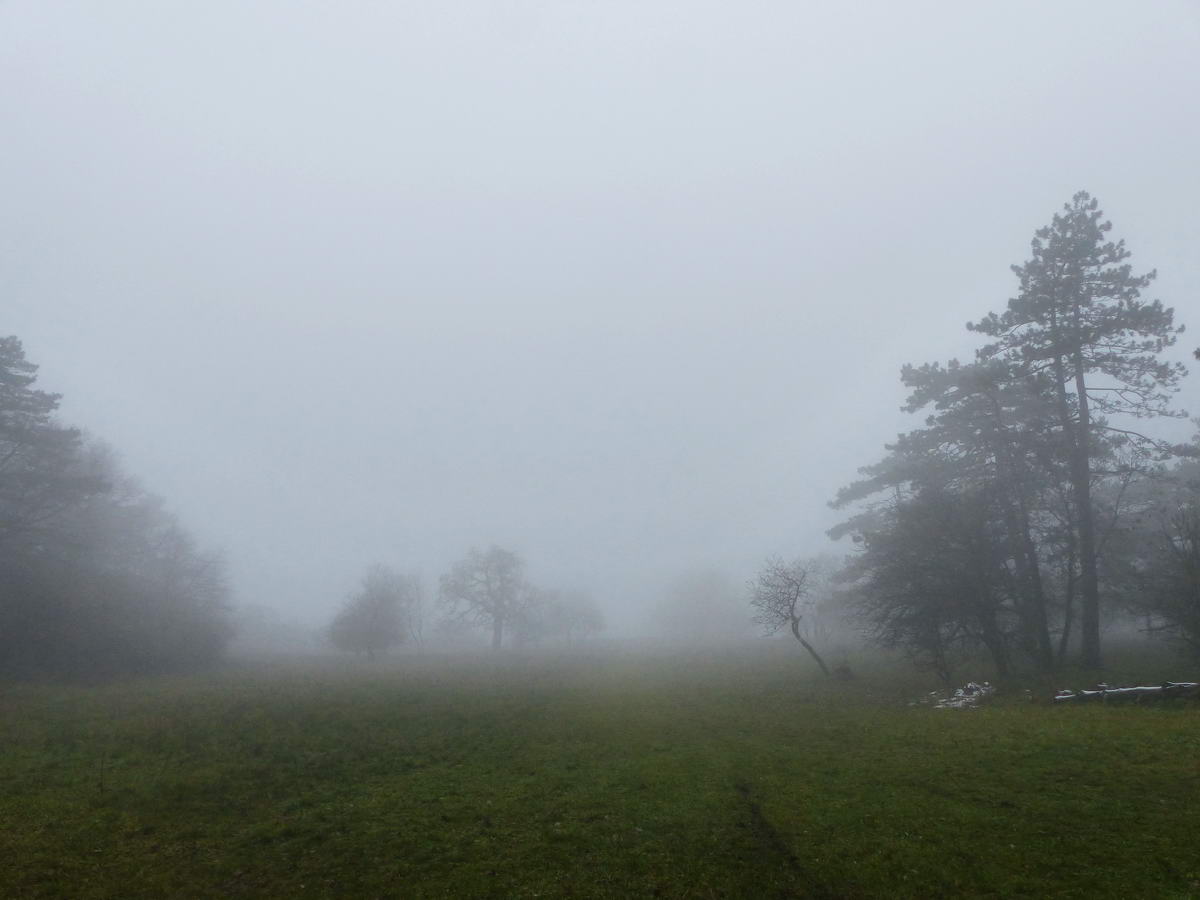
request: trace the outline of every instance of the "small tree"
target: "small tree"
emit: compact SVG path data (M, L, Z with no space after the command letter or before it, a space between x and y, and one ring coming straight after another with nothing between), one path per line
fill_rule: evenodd
M358 592L350 597L342 609L335 617L329 628L329 640L337 649L358 653L366 652L369 658L405 641L406 633L403 612L406 593L406 578L385 565L376 565L369 569Z
M516 641L522 644L538 643L545 640L562 642L569 646L583 643L601 631L605 625L603 613L588 592L549 590L527 587L519 615L514 619L513 630Z
M1179 508L1162 523L1156 547L1159 567L1151 581L1149 594L1151 608L1163 623L1162 628L1184 643L1193 657L1200 657L1200 505L1193 504Z
M473 547L465 558L454 564L440 579L440 600L449 618L478 625L491 630L493 650L501 647L506 628L515 624L521 611L523 599L528 592L524 589L522 560L513 552L493 545L484 553Z
M599 607L590 593L583 591L572 591L564 593L562 601L563 632L568 645L585 642L605 629L606 624L603 612Z
M403 576L404 595L403 600L403 618L407 637L421 651L424 647L427 610L426 592L423 580L418 572L410 572Z
M1146 630L1174 640L1193 658L1200 659L1200 462L1189 458L1142 485L1144 496L1137 505L1132 527L1124 529L1125 599L1129 606L1146 617Z
M653 611L656 629L669 640L682 643L715 644L746 637L752 626L739 586L724 572L711 568L697 568L683 573L670 582Z
M751 604L756 610L754 621L763 626L768 634L774 634L785 627L789 628L794 637L812 657L826 676L832 674L821 656L805 636L802 621L811 610L810 587L810 568L807 562L799 560L788 563L777 557L769 557L750 585Z
M545 640L557 637L561 629L562 604L559 591L548 589L542 589L526 583L521 586L517 613L512 616L508 625L512 643L517 646L526 646L540 644Z

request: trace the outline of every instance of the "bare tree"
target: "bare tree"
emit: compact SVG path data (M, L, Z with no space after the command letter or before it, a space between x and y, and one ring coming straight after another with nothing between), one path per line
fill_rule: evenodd
M697 568L682 573L670 582L653 611L655 627L664 637L674 642L713 645L747 636L753 624L747 613L739 586L725 573L713 568Z
M472 547L465 558L456 563L440 579L440 599L450 618L469 622L491 629L493 650L501 648L505 629L515 623L520 612L523 598L528 593L524 589L522 560L513 552L494 545L484 552Z
M568 591L563 594L563 631L568 645L584 642L604 630L606 624L604 614L590 593L583 591Z
M787 626L795 638L812 657L826 676L831 674L822 657L804 635L802 620L811 610L809 563L799 559L789 563L778 557L769 557L750 584L751 604L756 610L754 621L763 626L768 634L774 634Z

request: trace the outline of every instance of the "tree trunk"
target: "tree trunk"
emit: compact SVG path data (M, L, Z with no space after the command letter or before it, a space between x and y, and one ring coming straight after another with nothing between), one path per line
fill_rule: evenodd
M1055 668L1053 648L1050 635L1045 597L1039 562L1036 557L1036 549L1027 529L1024 536L1026 555L1032 559L1030 566L1030 578L1033 594L1033 600L1031 612L1032 626L1036 640L1038 667L1044 673L1052 672Z
M1076 583L1075 570L1075 547L1074 536L1070 533L1069 538L1068 560L1064 602L1064 613L1063 630L1061 634L1058 649L1058 662L1060 667L1065 660L1074 617L1074 604Z
M1025 466L1018 461L1017 452L1008 436L1003 421L1003 411L999 401L993 394L990 398L994 416L1001 433L996 442L997 480L1003 482L1000 471L1000 459L1004 460L1016 507L1003 498L1006 523L1013 545L1013 554L1021 581L1026 589L1019 611L1022 625L1038 670L1046 674L1055 669L1053 650L1050 637L1045 592L1036 545L1032 535L1032 528L1027 497L1027 481Z
M1009 671L1008 660L1008 650L1005 639L997 620L997 607L994 596L988 582L987 565L985 561L986 548L979 548L976 543L976 550L972 555L977 594L975 600L976 618L980 631L980 638L991 655L999 677L1006 677ZM1023 624L1027 618L1023 608L1021 613ZM1005 518L1011 518L1011 510L1007 510Z
M817 663L825 676L830 677L831 673L821 657L814 648L802 635L799 629L799 620L794 617L791 621L791 629L793 634L796 639L812 657Z
M1072 417L1067 396L1067 378L1065 361L1061 355L1054 357L1055 378L1058 383L1059 413L1068 456L1069 475L1076 507L1075 522L1079 543L1077 548L1080 566L1080 591L1082 600L1081 663L1086 668L1100 668L1099 605L1094 518L1090 495L1090 425L1081 351L1077 342L1073 352L1074 376L1079 414L1078 424Z
M996 620L995 609L989 602L985 610L981 615L980 620L983 642L993 660L998 678L1003 679L1009 675L1008 649Z
M1031 533L1031 522L1023 497L1018 496L1015 511L1005 502L1007 524L1013 539L1013 556L1017 567L1019 579L1025 588L1019 611L1022 627L1037 669L1044 674L1054 670L1053 650L1049 633L1045 596L1036 546ZM1019 493L1023 488L1018 484L1015 488ZM1014 471L1010 477L1016 479L1018 474Z
M1090 419L1082 362L1077 353L1075 379L1078 398L1079 424L1071 461L1071 476L1078 507L1081 604L1081 663L1086 668L1100 668L1102 664L1100 638L1099 593L1094 514L1090 494Z
M493 619L492 650L497 650L501 649L503 634L503 628L504 622L502 616L496 615Z

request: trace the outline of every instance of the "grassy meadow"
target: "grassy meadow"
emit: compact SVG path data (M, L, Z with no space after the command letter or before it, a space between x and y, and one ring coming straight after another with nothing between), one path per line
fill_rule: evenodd
M6 686L0 694L0 889L2 897L1081 897L1200 897L1200 708L1195 704L1059 708L1012 691L984 709L955 711L910 706L908 701L932 687L902 668L865 671L853 682L822 681L798 653L769 652L552 657L402 657L375 663L321 660L235 668L203 677L137 680L99 686Z

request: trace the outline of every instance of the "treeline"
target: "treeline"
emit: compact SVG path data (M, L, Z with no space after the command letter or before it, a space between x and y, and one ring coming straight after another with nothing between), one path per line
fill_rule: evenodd
M435 622L427 622L432 613L421 578L417 573L402 573L384 565L373 565L363 578L360 588L348 598L328 627L328 639L335 648L372 657L391 648L406 644L420 648L429 640L450 645L474 632L486 635L495 650L507 643L523 647L550 642L573 647L603 630L605 624L603 614L588 592L540 588L526 579L524 561L514 552L493 545L487 551L472 549L440 577Z
M60 396L35 389L37 366L28 361L17 337L0 337L0 677L93 677L165 671L204 664L218 656L232 633L227 618L228 587L221 558L201 551L159 499L143 491L119 466L111 452L55 420Z
M832 505L852 513L830 536L851 536L857 549L841 576L859 617L876 643L902 650L948 679L959 658L986 651L1001 676L1018 665L1049 673L1070 660L1091 668L1101 667L1104 622L1116 616L1135 617L1146 630L1167 633L1200 653L1200 467L1193 461L1198 445L1176 446L1155 433L1150 419L1185 416L1169 402L1186 370L1163 356L1183 327L1175 326L1172 309L1142 297L1156 273L1134 274L1124 242L1113 240L1096 200L1081 192L1034 237L1030 259L1014 268L1019 288L1005 309L966 326L985 339L970 363L905 365L901 378L910 393L905 410L926 413L923 425L899 436L882 460L861 470L863 478L840 491Z

